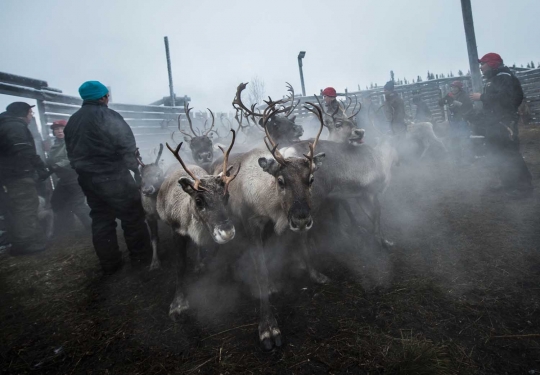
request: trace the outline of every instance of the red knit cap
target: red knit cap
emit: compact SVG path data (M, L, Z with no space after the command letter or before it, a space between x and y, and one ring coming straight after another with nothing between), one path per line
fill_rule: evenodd
M337 95L336 90L332 87L326 87L322 92L323 95L325 96L332 97L336 97Z
M65 127L67 125L67 121L65 120L56 120L58 121L54 121L50 127L52 128L50 129L54 129L58 127Z
M479 58L479 63L485 63L493 69L494 69L502 65L503 61L500 55L496 53L489 53L485 55L480 59Z

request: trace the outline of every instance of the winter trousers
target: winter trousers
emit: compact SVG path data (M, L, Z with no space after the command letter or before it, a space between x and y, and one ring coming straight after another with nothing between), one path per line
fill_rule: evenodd
M486 139L486 144L491 164L497 172L502 186L508 190L526 190L532 188L532 177L524 160L519 150L519 140L510 140L508 137L490 137Z
M51 206L55 215L55 227L56 233L62 233L70 230L73 226L73 216L77 217L86 229L90 229L91 225L91 222L89 214L90 210L86 203L85 195L77 182L69 183L63 183L61 179L53 192L51 199Z
M27 254L41 251L46 249L46 242L44 230L40 225L38 217L39 200L35 180L31 177L23 177L0 182L0 202L4 214L7 230L7 234L12 246L11 253L14 255Z
M103 269L114 269L121 261L121 255L118 245L116 231L116 219L120 219L126 244L132 260L136 262L146 261L151 258L151 252L149 244L149 235L141 202L138 186L127 169L116 174L79 174L79 183L86 197L90 210L90 216L92 220L92 234L94 247Z

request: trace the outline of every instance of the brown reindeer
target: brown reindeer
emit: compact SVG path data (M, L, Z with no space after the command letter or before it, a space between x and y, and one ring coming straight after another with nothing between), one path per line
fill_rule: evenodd
M322 163L325 154L315 154L318 139L323 127L322 114L319 108L309 102L312 108L305 107L318 116L321 124L319 132L315 140L309 144L306 154L295 157L283 157L268 129L269 120L287 108L279 108L285 101L266 101L267 107L261 115L243 105L241 101L241 91L247 86L240 83L234 103L252 117L260 117L262 126L266 129L265 143L268 150L254 149L242 155L238 155L236 160L241 161L243 167L237 178L229 187L231 194L229 205L231 214L242 224L252 246L249 250L253 259L259 291L260 305L259 339L263 349L269 350L282 344L281 332L272 311L269 300L269 282L262 237L265 227L270 224L278 235L288 230L298 233L303 233L309 230L313 224L311 213L311 190L314 180L314 173Z
M141 176L141 186L140 188L142 205L145 213L146 221L150 231L153 254L150 270L155 270L160 268L160 262L158 256L158 244L159 240L158 229L158 223L159 217L156 206L158 193L164 180L164 173L159 163L163 149L163 144L160 144L160 148L155 162L148 164L143 163L142 159L138 153L137 158Z
M160 218L172 228L175 245L178 251L177 289L169 311L169 316L174 320L183 316L183 312L189 308L189 303L184 294L184 276L186 271L187 251L188 241L192 241L198 246L208 246L227 243L235 237L235 228L229 217L226 207L229 197L229 185L236 177L241 169L240 163L235 174L231 176L232 167L228 167L229 155L235 140L235 133L233 129L233 136L230 146L224 154L224 158L220 172L210 176L205 170L197 166L187 166L182 159L179 154L182 143L174 150L167 144L167 146L181 164L182 169L171 172L163 183L157 197L157 211Z

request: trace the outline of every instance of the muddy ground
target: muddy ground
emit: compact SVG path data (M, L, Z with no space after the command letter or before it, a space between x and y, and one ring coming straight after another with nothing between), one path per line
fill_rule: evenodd
M267 354L259 349L257 338L258 305L244 271L251 266L243 257L230 269L219 263L210 267L213 271L191 282L188 293L193 308L186 322L174 323L167 317L175 286L174 256L165 254L161 272L134 271L128 263L115 276L102 276L88 233L80 232L55 240L47 252L33 257L0 256L0 370L6 374L170 374L531 374L540 371L540 205L537 199L511 200L485 190L492 182L484 158L469 167L457 168L447 159L405 164L397 169L391 186L383 198L383 226L386 234L396 245L387 252L368 245L361 232L349 226L324 228L316 227L319 238L314 258L320 270L331 278L329 286L312 285L303 274L279 267L287 258L280 255L273 259L275 280L280 292L271 299L285 341L283 347ZM522 131L523 154L530 167L538 195L540 171L540 127L530 126ZM170 235L163 229L162 248L171 248Z

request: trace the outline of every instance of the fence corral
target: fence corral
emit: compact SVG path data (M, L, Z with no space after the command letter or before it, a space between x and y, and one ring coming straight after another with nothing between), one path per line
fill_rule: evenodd
M462 82L465 90L471 93L471 81L469 76L454 77L432 80L403 85L395 85L395 91L403 98L405 105L405 109L407 116L414 118L416 109L412 102L413 95L418 94L428 105L433 115L434 121L444 121L447 117L446 109L438 105L438 100L449 92L451 83L457 80ZM514 72L522 84L526 100L530 110L532 122L540 123L540 69L532 69L530 70ZM349 97L357 97L359 102L363 104L363 109L359 115L361 124L368 123L368 114L378 110L384 103L384 91L383 87L380 87L372 89L338 94L340 98ZM294 113L299 118L304 118L310 116L310 112L304 109L299 105ZM300 97L301 103L316 101L313 95L312 96Z
M41 134L45 141L52 136L49 125L54 121L62 119L68 120L70 116L80 108L82 102L80 98L62 94L61 90L50 88L46 81L37 80L5 73L0 73L0 94L16 96L36 100L41 126ZM110 103L109 107L121 114L132 129L138 146L142 152L150 151L160 143L169 138L176 129L178 116L184 114L184 107L171 107L147 105L138 105L114 103Z

